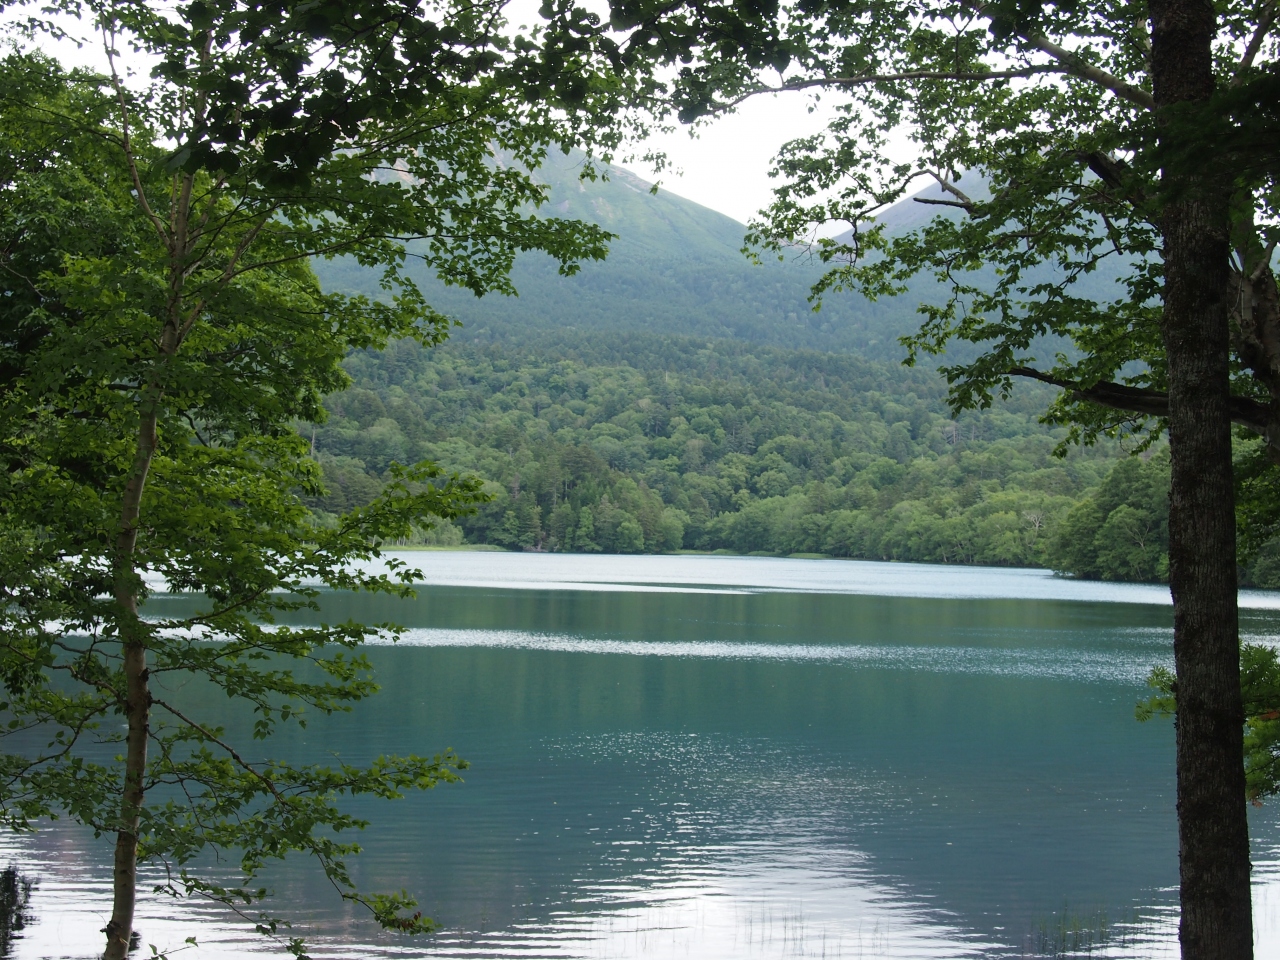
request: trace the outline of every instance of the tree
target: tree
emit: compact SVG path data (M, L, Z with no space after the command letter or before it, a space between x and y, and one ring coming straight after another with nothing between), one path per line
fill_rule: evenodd
M599 552L602 548L594 541L595 529L593 515L589 507L583 507L579 514L578 525L574 537L575 548L583 552Z
M816 295L856 287L873 296L901 291L908 277L933 273L947 294L924 307L921 331L908 340L909 360L942 352L956 338L978 346L968 359L943 366L955 408L984 407L1022 376L1064 389L1050 413L1087 441L1107 432L1168 430L1171 448L1170 581L1174 602L1178 700L1177 751L1183 955L1188 958L1245 957L1253 951L1242 755L1231 428L1234 422L1280 452L1280 316L1275 273L1278 70L1275 2L1168 0L1116 5L1028 0L931 0L923 4L876 0L781 4L652 4L645 0L615 0L613 25L629 29L635 46L661 50L676 67L668 102L688 121L762 92L818 90L836 103L829 128L785 147L776 162L781 186L750 240L780 254L808 242L831 267ZM916 199L937 215L895 231L874 219L923 180L936 188ZM1121 288L1108 292L1089 285L1098 264L1114 258L1126 268ZM911 156L895 154L898 131L910 138Z
M1117 463L1096 490L1072 509L1058 529L1049 553L1050 566L1061 572L1107 580L1167 580L1169 463L1166 450L1144 461L1130 457Z
M1250 802L1260 806L1263 799L1280 794L1280 656L1274 648L1264 644L1245 643L1241 649L1241 683L1245 717L1244 753L1245 757L1246 795ZM1147 684L1157 692L1136 706L1136 717L1142 723L1156 716L1171 716L1175 714L1177 697L1175 676L1167 668L1158 667L1152 670Z
M593 226L537 217L542 190L528 177L548 146L576 135L557 104L589 102L591 73L528 41L507 39L497 4L275 3L202 0L171 9L124 1L62 8L100 36L109 72L67 72L39 55L9 54L0 65L0 580L0 670L12 752L0 756L0 810L9 827L24 829L39 817L65 815L115 838L114 901L104 956L116 960L129 950L140 860L170 867L167 891L245 906L262 896L247 884L265 861L298 850L314 855L345 898L366 905L383 925L410 931L430 928L406 896L357 892L343 862L358 847L331 834L363 825L339 806L342 794L394 795L453 779L464 764L452 754L380 758L367 767L256 763L219 728L186 710L172 680L195 674L216 684L254 716L254 737L267 737L282 722L305 722L304 710L339 711L376 690L359 644L390 625L278 626L276 616L314 604L318 586L408 593L413 574L392 562L390 576L362 574L354 564L434 518L458 516L479 498L479 485L426 465L390 468L390 482L377 499L324 528L312 523L301 496L321 496L320 473L295 425L322 418L321 396L347 384L339 364L352 348L379 347L395 336L436 343L448 330L403 270L408 256L474 293L511 290L507 274L517 250L545 250L571 273L582 258L602 256L606 235ZM344 296L320 290L309 261L339 255L382 270L383 297ZM226 888L188 869L207 847L238 849L245 883ZM199 613L177 619L151 615L145 606L157 580L201 598ZM130 81L117 65L126 45L154 64L149 82ZM99 744L120 748L123 757L104 762ZM57 31L57 23L32 21L30 31ZM320 672L295 676L291 662Z

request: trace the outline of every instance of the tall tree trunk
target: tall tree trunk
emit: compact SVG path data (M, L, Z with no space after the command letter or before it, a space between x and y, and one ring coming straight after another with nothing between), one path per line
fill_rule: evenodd
M1170 580L1174 604L1174 647L1177 685L1177 790L1181 892L1180 936L1183 960L1245 960L1252 957L1250 871L1242 743L1243 710L1240 690L1234 507L1229 406L1229 185L1218 171L1165 170L1164 185L1169 192L1161 223L1165 276L1163 331L1168 367L1171 455ZM1210 48L1218 26L1210 0L1151 0L1153 90L1158 110L1211 97L1214 87Z
M152 398L144 400L133 467L122 498L121 525L117 537L114 579L115 600L120 609L118 616L126 687L124 709L127 722L126 759L113 871L113 914L105 930L107 942L103 960L125 960L131 942L136 902L138 840L144 796L151 700L149 690L145 628L138 616L138 578L134 562L143 493L156 446L158 393L156 389Z

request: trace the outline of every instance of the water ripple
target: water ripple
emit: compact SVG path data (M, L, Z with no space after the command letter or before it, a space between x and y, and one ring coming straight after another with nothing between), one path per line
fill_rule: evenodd
M523 649L549 652L733 660L815 662L870 668L1013 677L1067 679L1090 682L1143 683L1155 664L1171 665L1171 658L1155 656L1149 651L1106 650L1088 651L1077 648L1002 648L953 646L792 644L713 641L655 641L610 639L509 630L417 628L404 631L398 644L407 646Z

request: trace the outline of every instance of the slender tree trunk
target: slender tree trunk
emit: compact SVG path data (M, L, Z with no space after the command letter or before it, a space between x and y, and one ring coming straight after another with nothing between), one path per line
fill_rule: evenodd
M150 700L146 664L146 649L142 644L130 643L124 647L124 663L127 680L127 712L128 725L125 781L121 806L121 825L118 831L114 855L112 916L106 927L107 944L103 960L124 960L130 946L136 902L138 836L144 793L143 777L146 766Z
M1170 191L1161 221L1165 275L1163 331L1168 367L1172 472L1170 526L1170 580L1174 603L1174 647L1177 685L1177 802L1179 826L1181 897L1180 936L1183 960L1245 960L1252 957L1250 870L1242 743L1243 710L1240 690L1234 507L1229 407L1229 191L1216 170L1198 174L1166 169L1163 185ZM1157 109L1210 97L1214 87L1211 53L1217 18L1209 0L1151 0L1152 71Z
M124 491L120 530L117 537L115 568L115 600L120 608L119 619L124 671L126 680L125 711L127 726L125 770L113 871L113 914L105 930L107 942L103 960L124 960L130 947L136 902L138 836L145 793L145 776L149 731L150 698L144 628L138 616L138 585L134 559L143 493L156 446L158 398L144 401L133 468Z
M140 585L135 558L143 496L158 441L158 423L165 391L162 378L147 380L139 401L139 425L134 462L124 490L113 572L114 598L119 608L119 628L126 685L124 707L127 723L125 770L114 859L112 916L105 929L107 943L103 960L125 960L131 942L136 903L138 843L144 800L151 700L147 659L147 632L137 613ZM124 154L133 172L137 200L158 231L168 252L168 296L159 343L159 365L161 369L176 355L184 335L183 304L192 248L191 217L195 175L188 173L174 178L167 233L162 222L154 216L144 192L128 135L129 120L125 100L121 98ZM205 99L198 95L192 120L197 129L204 123ZM205 31L200 60L207 64L213 41L213 31Z

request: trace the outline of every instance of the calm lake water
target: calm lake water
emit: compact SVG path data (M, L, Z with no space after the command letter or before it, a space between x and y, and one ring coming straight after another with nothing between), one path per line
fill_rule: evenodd
M454 749L473 763L464 783L366 810L376 821L355 864L363 886L411 891L443 929L432 938L390 937L341 904L308 863L301 860L271 874L277 911L303 922L317 957L775 958L1099 956L1176 957L1177 874L1171 725L1132 718L1150 666L1171 660L1171 611L1163 588L1078 583L1033 571L850 562L707 557L588 557L482 553L406 553L427 582L411 603L334 595L326 614L402 622L411 628L404 642L372 651L384 692L349 715L273 741L290 758ZM0 838L0 859L34 880L30 922L10 947L13 958L94 956L108 911L109 844L56 823L33 836ZM220 958L279 950L221 911L145 895L137 925L144 943L172 949L194 934L201 944L174 956ZM1280 958L1280 804L1253 813L1257 956ZM1244 634L1280 641L1280 594L1242 594ZM192 692L204 714L236 731L244 720Z

